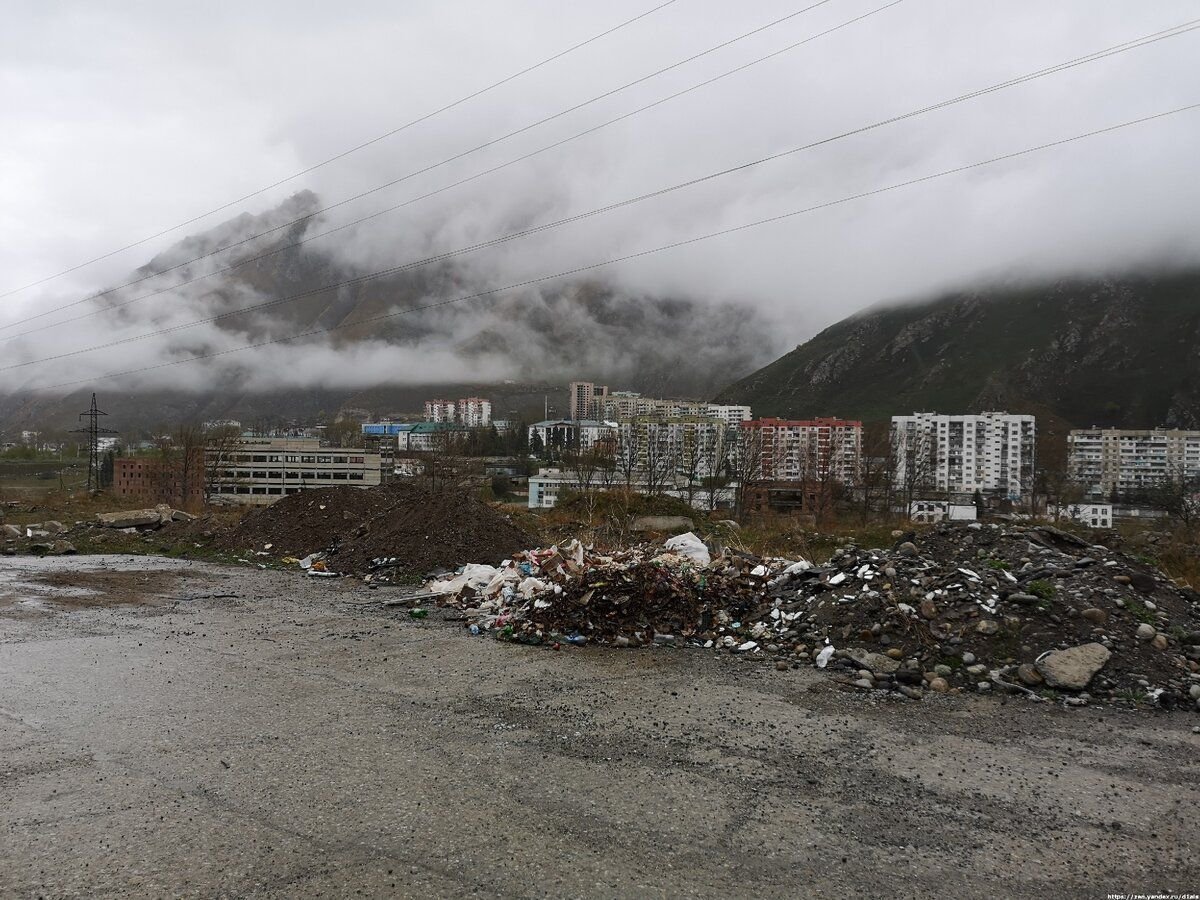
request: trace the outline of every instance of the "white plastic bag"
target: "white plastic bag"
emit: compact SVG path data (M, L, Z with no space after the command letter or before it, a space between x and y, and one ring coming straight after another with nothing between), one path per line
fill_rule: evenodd
M692 531L668 539L664 545L665 549L682 555L690 559L699 566L704 567L709 565L711 561L711 556L705 544Z

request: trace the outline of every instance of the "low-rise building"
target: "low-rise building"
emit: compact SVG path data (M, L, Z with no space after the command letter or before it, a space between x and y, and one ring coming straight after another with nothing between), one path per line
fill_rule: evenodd
M912 501L908 513L910 520L916 523L932 524L944 521L976 521L978 514L978 510L974 504L958 504L943 500L934 500L925 499Z
M268 505L283 496L311 488L345 485L369 487L381 484L380 454L361 449L323 447L316 438L271 438L245 437L232 446L206 448L207 490L211 500L261 505Z
M1114 509L1113 504L1104 502L1084 502L1048 506L1047 511L1050 518L1057 520L1069 520L1092 528L1112 528L1114 521Z
M713 486L701 489L674 481L666 485L652 486L639 478L627 486L623 481L618 488L639 493L654 493L690 502L694 508L702 510L728 509L732 507L736 496L736 484ZM578 473L567 468L548 467L539 469L538 473L528 477L528 505L529 509L554 508L566 492L573 492L603 489L605 485L583 484Z
M116 496L137 499L148 504L166 503L185 508L196 508L203 504L205 498L206 478L204 454L197 451L187 463L182 458L164 458L160 456L121 457L113 460L113 480L109 490Z

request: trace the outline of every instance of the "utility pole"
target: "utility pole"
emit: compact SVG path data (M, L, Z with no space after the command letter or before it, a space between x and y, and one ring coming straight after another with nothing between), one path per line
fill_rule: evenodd
M72 433L88 434L89 455L88 472L88 488L89 492L100 489L100 475L101 471L99 449L99 439L101 435L107 436L116 435L117 431L99 426L99 417L109 415L97 408L96 394L93 392L89 411L78 414L80 419L87 418L87 427L74 429Z

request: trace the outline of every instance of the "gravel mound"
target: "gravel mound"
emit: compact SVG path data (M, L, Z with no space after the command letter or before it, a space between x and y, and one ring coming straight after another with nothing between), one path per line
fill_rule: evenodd
M230 549L266 553L270 558L300 558L323 551L328 569L344 574L382 570L420 574L479 561L500 559L530 545L536 540L516 526L508 517L470 494L402 482L374 488L336 487L314 489L284 497L272 505L251 512L220 541Z
M1134 558L1051 527L950 524L916 534L900 534L891 548L842 547L825 563L758 558L726 551L705 565L650 544L610 556L573 545L518 554L501 570L486 566L446 584L444 602L461 608L472 627L524 642L594 641L616 645L679 644L772 657L778 666L811 665L827 669L857 688L893 690L915 699L927 692L1010 692L1038 699L1060 696L1073 705L1107 698L1200 710L1200 595Z

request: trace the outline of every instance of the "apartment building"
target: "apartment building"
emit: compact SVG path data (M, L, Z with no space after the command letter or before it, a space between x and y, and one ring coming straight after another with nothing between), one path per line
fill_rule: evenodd
M425 401L424 408L424 418L426 422L443 423L456 422L457 406L453 401L434 399Z
M319 439L299 438L246 437L226 447L208 447L204 453L211 499L265 506L286 495L317 487L345 485L368 487L381 484L380 454L359 449L322 447Z
M1072 478L1085 487L1089 497L1107 497L1114 493L1121 495L1143 492L1167 480L1193 479L1200 478L1200 432L1157 428L1153 429L1089 429L1073 430L1068 436L1068 467Z
M530 445L562 451L581 451L585 452L595 449L611 452L616 439L617 423L588 419L575 420L567 419L541 421L529 426L528 432Z
M484 398L473 397L457 400L457 421L466 427L475 428L487 426L492 423L492 405L490 401Z
M972 494L977 491L1018 500L1031 488L1035 471L1036 422L1034 416L992 412L963 415L945 415L930 412L892 417L891 429L895 458L895 477L898 484L942 492Z
M619 420L654 417L719 419L729 428L735 428L742 422L751 418L750 406L738 405L728 405L689 400L649 398L634 392L613 392L594 401L598 419Z
M811 420L787 420L776 418L764 418L740 422L741 452L757 457L759 462L754 473L756 478L783 482L832 481L844 484L856 484L860 474L863 427L861 421L819 417Z
M599 385L589 382L579 382L569 383L569 418L573 420L598 419L604 417L597 405L598 401L608 396L609 390L607 386Z

